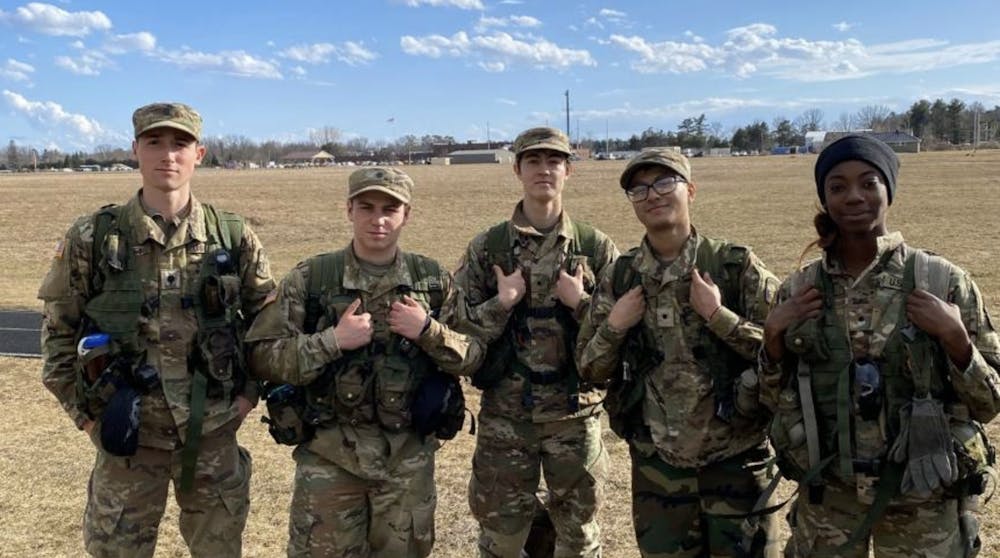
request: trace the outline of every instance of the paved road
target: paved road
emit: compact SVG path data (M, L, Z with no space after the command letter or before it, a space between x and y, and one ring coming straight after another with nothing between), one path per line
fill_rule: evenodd
M26 357L40 357L40 336L41 314L31 311L0 311L0 355Z

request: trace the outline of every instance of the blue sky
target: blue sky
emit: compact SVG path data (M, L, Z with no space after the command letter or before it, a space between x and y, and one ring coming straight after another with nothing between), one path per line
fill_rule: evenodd
M204 115L207 136L240 135L256 140L304 141L317 127L335 127L346 137L390 140L406 134L440 134L471 140L508 139L522 129L541 124L565 126L564 91L570 90L572 133L582 137L627 136L647 128L674 129L683 118L703 113L725 133L755 119L794 118L807 109L821 109L829 126L841 115L875 103L902 112L919 98L956 97L991 107L1000 103L1000 4L994 0L789 2L746 2L471 0L402 0L255 2L225 0L153 2L61 1L25 3L0 0L0 141L70 151L106 144L125 147L131 141L131 110L150 101L179 100L193 105Z

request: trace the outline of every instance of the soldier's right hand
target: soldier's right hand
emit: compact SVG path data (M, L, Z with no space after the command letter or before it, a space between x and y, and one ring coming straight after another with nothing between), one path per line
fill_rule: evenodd
M504 309L508 311L521 301L526 292L526 285L521 268L515 268L511 274L507 275L503 271L499 266L494 264L493 269L496 277L498 296L500 302Z
M334 334L338 345L342 351L353 350L368 344L372 338L373 330L371 320L371 314L367 312L357 313L362 302L359 297L347 307L334 329Z
M615 303L608 315L607 320L609 326L618 331L626 331L639 323L642 319L646 306L643 290L641 284L629 290L620 298Z
M775 360L780 360L784 353L784 333L791 325L808 319L817 318L821 314L823 302L822 294L812 285L807 285L792 296L770 310L764 324L764 343L768 358Z

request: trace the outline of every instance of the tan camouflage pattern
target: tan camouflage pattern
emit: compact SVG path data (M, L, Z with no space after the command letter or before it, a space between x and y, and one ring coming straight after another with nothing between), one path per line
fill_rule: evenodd
M531 386L533 409L524 408L525 380L520 374L511 374L483 393L470 491L470 505L480 525L479 556L519 558L534 515L540 468L552 493L554 505L550 512L556 532L556 556L600 556L600 537L595 515L600 504L607 457L600 436L599 417L604 391L581 386L578 412L569 411L566 382ZM583 266L585 294L573 317L578 320L586 312L597 273L611 264L619 253L609 237L596 230L595 269L591 268L585 256L571 256L569 243L573 236L573 223L564 211L554 229L545 235L530 225L519 202L508 225L511 255L516 266L524 270L531 308L546 308L559 304L554 288L567 258L577 258L569 264ZM503 309L497 297L493 261L486 252L487 233L478 234L470 243L456 274L456 282L467 297L464 318L455 326L490 343L504 334L512 314ZM516 358L529 369L542 372L563 371L574 355L567 354L564 329L555 318L542 319L528 318L529 344L516 347Z
M517 156L529 150L547 149L563 153L567 155L572 155L573 151L568 136L562 131L558 129L549 127L538 127L526 130L517 136L513 144L513 150Z
M571 255L569 243L573 236L573 226L569 216L564 212L554 229L546 235L538 231L527 221L519 202L509 223L511 249L515 264L524 271L532 308L550 308L560 304L555 294L555 285L567 258L576 258L571 264L583 266L585 292L589 293L595 284L595 277L619 255L617 249L607 236L597 230L595 269L591 268L586 257ZM455 275L455 282L468 298L467 318L453 326L490 343L504 334L512 313L504 310L497 299L493 261L486 253L486 232L478 235L471 241ZM517 373L505 378L494 388L483 393L482 412L538 423L569 419L600 413L599 403L603 400L603 390L591 389L580 394L580 411L572 413L567 410L567 389L564 382L531 386L534 403L533 410L525 409L522 400L525 380ZM527 318L530 341L516 350L517 358L527 368L539 372L555 372L562 369L574 356L567 353L563 328L555 318ZM591 296L585 294L573 316L578 320L587 313Z
M890 277L887 268L902 269L910 251L901 234L897 232L879 237L873 263L855 279L845 273L841 262L829 254L808 264L785 280L779 290L776 303L784 302L802 285L813 285L820 266L829 273L833 284L833 311L846 325L854 356L878 357L894 329L902 326L895 321L906 298L901 289L901 278ZM962 371L950 362L948 370L940 371L960 401L969 407L971 417L984 423L990 421L1000 410L1000 338L994 329L977 286L965 272L950 262L945 263L951 267L948 301L957 305L973 346L971 365ZM936 489L929 500L908 495L892 498L888 513L874 525L870 542L878 556L959 556L956 499L944 499L944 491ZM823 505L810 505L807 498L800 495L792 521L793 538L786 552L793 556L812 556L811 548L825 556L868 556L867 548L833 552L859 523L877 494L876 477L857 474L855 484L847 484L832 475L824 475L825 484ZM782 401L781 393L791 380L783 373L783 365L795 370L795 355L787 350L784 362L770 362L761 350L759 373L762 403L777 411L801 414L801 408L785 409L793 399ZM861 459L886 455L889 443L878 421L857 420L852 447ZM877 264L884 256L888 258L883 266ZM857 406L857 393L852 393L853 403Z
M742 453L764 441L767 413L752 417L736 415L729 425L714 415L713 383L706 361L696 359L686 339L691 339L704 322L689 306L690 275L701 236L694 230L677 259L668 265L661 265L645 239L633 263L640 276L646 300L644 323L653 332L665 357L662 363L645 378L646 398L643 404L643 414L657 452L666 463L676 467L700 467ZM741 277L741 309L721 308L706 325L720 340L747 359L755 358L763 337L763 323L777 288L777 279L752 252ZM582 377L595 381L605 381L621 371L619 350L627 332L613 331L605 321L615 302L612 267L601 275L588 315L581 328L577 346L578 362ZM688 321L681 316L692 316Z
M200 141L202 130L202 119L199 113L190 106L180 103L154 103L139 108L134 111L132 119L134 128L134 137L137 138L144 133L155 128L168 127L180 130L191 134L196 140Z
M774 514L765 515L746 528L753 534L744 542L744 519L738 516L748 514L776 471L767 465L772 455L766 443L737 455L697 468L674 467L664 462L649 445L637 444L631 446L632 494L633 523L639 550L644 558L725 558L736 556L778 558L780 554L777 518ZM749 554L737 554L737 547L749 543Z
M297 463L295 497L291 512L289 548L291 555L304 555L307 548L315 555L370 556L364 552L353 554L346 551L368 545L373 556L427 556L433 541L433 526L414 535L409 522L399 523L397 518L418 502L433 519L433 452L440 444L431 436L425 441L410 428L392 434L379 426L376 420L371 423L337 423L317 430L315 438L295 451ZM309 335L303 332L309 275L309 262L301 262L282 279L274 301L265 306L246 337L251 347L251 370L258 379L304 386L317 378L327 365L342 357L332 326ZM381 277L366 272L349 245L345 250L343 289L360 292L363 310L372 314L373 342L390 342L388 315L392 303L401 299L398 286L414 284L402 252L398 252L391 268ZM415 343L447 373L469 376L483 360L483 346L475 339L452 330L443 323L455 321L448 310L458 307L455 301L460 297L448 272L444 270L439 278L444 294L442 313ZM332 492L345 494L342 509L321 497ZM371 521L364 522L357 499L364 501L367 493ZM385 363L385 356L376 357L372 364L376 373ZM326 548L344 549L344 553L325 554ZM306 517L315 518L316 525L303 525ZM430 498L425 497L430 484Z
M348 200L365 192L372 191L377 191L385 193L397 199L405 204L410 204L414 185L411 178L403 171L389 167L369 167L354 171L349 177Z
M98 549L94 556L141 555L147 543L151 551L170 480L180 479L178 455L186 440L192 379L186 360L198 328L193 309L182 309L179 295L187 282L197 280L208 238L202 205L192 196L186 216L177 220L175 232L168 239L160 225L144 211L138 193L122 209L132 218L136 266L154 267L142 276L163 277L162 272L172 272L180 284L170 290L156 281L142 284L144 297L159 299L155 317L138 322L140 336L147 342L147 359L160 373L162 387L142 397L138 456L129 459L115 458L99 450L91 481L84 525L85 538ZM193 552L201 547L212 549L202 555L239 556L240 537L245 521L250 456L241 450L247 465L237 472L235 430L239 410L236 401L208 398L205 405L202 445L192 493L183 495L181 529ZM79 428L88 418L78 409L76 385L76 346L85 304L95 293L90 292L94 214L79 218L67 233L37 294L44 302L42 333L43 382ZM246 224L240 246L241 297L245 314L252 319L274 286L266 256L250 226ZM117 505L119 527L108 526L106 505ZM223 492L225 509L219 510L218 493ZM255 389L244 394L255 403ZM109 493L124 498L119 506ZM223 440L212 450L213 439ZM97 424L93 430L94 439L100 430ZM146 457L152 465L144 465Z
M434 540L434 513L436 505L436 494L434 482L434 445L429 445L424 450L400 461L393 475L375 480L360 477L312 452L305 446L300 446L293 452L296 468L290 520L287 555L291 558L305 557L348 556L379 558L421 558L430 555Z
M665 167L675 172L686 181L690 181L692 177L690 163L687 157L672 148L659 147L647 148L629 160L620 177L620 184L623 189L628 189L631 185L631 177L642 167L656 165Z
M142 558L154 556L158 527L164 513L170 480L180 478L181 461L180 452L140 446L136 456L119 458L99 450L91 476L84 518L84 541L87 552L94 557ZM174 491L179 510L179 530L192 556L238 558L242 551L242 536L249 509L249 492L252 464L250 454L236 443L237 420L203 437L191 492Z
M556 535L554 557L599 557L601 552L600 535L597 515L604 497L603 485L607 475L608 457L602 442L600 416L594 416L544 423L531 423L498 415L482 413L478 424L478 435L469 490L470 507L481 528L478 546L482 558L518 558L528 536L536 510L536 493L543 470L548 491L548 510Z
M954 499L925 501L919 504L903 505L890 504L882 518L874 524L869 538L849 548L841 548L866 515L870 504L859 502L856 487L833 481L825 484L822 505L809 504L808 490L800 492L789 514L789 519L792 535L785 550L785 556L789 558L868 558L871 548L877 558L890 558L937 557L960 558L964 556L958 521L958 500Z
M138 328L147 350L146 362L159 370L162 388L142 398L140 442L144 446L170 450L181 447L185 441L190 409L192 371L188 368L187 361L198 327L194 308L181 308L181 295L189 282L198 280L208 238L202 205L192 195L188 215L179 221L176 232L168 238L159 224L144 211L138 194L121 209L133 223L131 245L142 276L159 278L142 284L144 299L158 301L155 319L140 318ZM85 304L92 297L89 282L93 268L92 255L94 215L88 215L77 220L67 233L61 254L54 258L37 296L44 301L42 334L43 382L78 426L86 419L77 408L76 377L76 346ZM267 258L250 226L246 223L240 247L241 302L248 323L260 309L267 295L274 287ZM209 398L205 405L203 432L211 432L238 416L239 408L233 400ZM169 275L176 279L170 283L163 279Z

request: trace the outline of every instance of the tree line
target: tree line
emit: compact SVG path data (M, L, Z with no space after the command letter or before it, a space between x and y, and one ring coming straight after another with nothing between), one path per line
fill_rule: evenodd
M922 99L913 103L908 110L898 113L883 105L867 105L852 113L842 113L830 121L819 108L808 109L794 118L778 116L769 123L760 119L727 131L719 122L709 122L705 114L684 118L673 131L650 127L627 138L574 138L577 145L595 152L608 151L636 151L646 147L673 145L694 149L728 147L734 150L765 153L777 146L802 146L807 132L867 130L879 132L904 131L922 139L924 149L949 149L962 146L997 147L1000 142L1000 104L988 109L979 102L967 103L955 97L949 101L939 98L932 101ZM408 134L391 141L346 136L335 126L324 126L310 131L308 140L293 142L268 141L258 142L241 135L214 136L203 139L207 150L205 164L211 166L231 166L251 163L262 166L272 161L280 162L285 155L298 151L327 151L338 161L414 161L414 155L422 160L439 145L460 149L462 145L449 135L428 134L420 136ZM57 149L36 149L10 140L1 169L29 169L76 168L82 165L108 165L119 163L135 166L130 149L106 144L97 146L91 151L62 152ZM497 146L509 144L510 140L492 142Z

